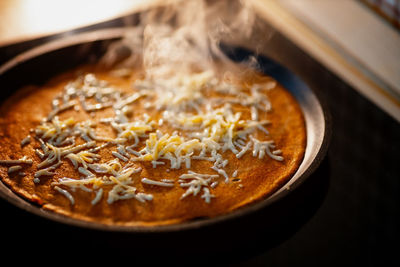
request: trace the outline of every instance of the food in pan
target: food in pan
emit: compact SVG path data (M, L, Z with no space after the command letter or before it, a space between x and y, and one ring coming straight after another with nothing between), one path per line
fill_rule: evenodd
M2 181L16 193L40 206L44 209L82 220L114 225L153 226L180 223L203 217L213 217L225 214L268 197L286 183L296 171L304 156L306 137L305 123L300 106L291 94L271 78L247 69L237 72L230 72L221 66L219 70L196 71L155 79L147 76L139 69L124 69L112 70L91 65L72 70L54 78L42 86L27 86L2 103L0 119L0 173Z

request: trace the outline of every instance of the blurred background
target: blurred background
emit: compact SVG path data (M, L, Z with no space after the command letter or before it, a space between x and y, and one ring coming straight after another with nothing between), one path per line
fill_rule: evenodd
M256 243L246 244L247 248L219 257L220 263L238 266L330 266L362 264L366 266L398 266L400 216L400 170L399 166L400 134L400 0L246 0L253 6L257 16L258 27L252 35L253 41L232 38L234 43L256 51L271 58L289 69L303 80L322 97L331 115L332 135L330 148L320 167L303 189L298 190L301 201L288 202L283 205L289 214L274 235L260 232ZM135 25L138 19L137 14L164 1L148 0L0 0L0 65L28 49L52 40L82 32L105 28ZM19 231L25 217L1 199L0 209L10 216L4 216L0 223L1 228ZM2 239L9 249L18 245L14 237Z

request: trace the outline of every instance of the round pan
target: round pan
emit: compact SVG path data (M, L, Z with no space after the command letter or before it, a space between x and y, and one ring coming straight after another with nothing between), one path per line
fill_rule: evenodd
M193 221L172 225L149 227L115 226L89 222L75 219L41 209L36 205L25 200L15 194L0 181L0 197L14 205L30 213L64 224L82 229L115 232L146 234L155 233L168 233L186 230L204 229L209 226L221 225L239 218L245 218L264 209L292 192L310 176L320 164L326 153L330 138L330 121L326 106L322 104L319 97L298 77L286 68L265 57L256 56L264 73L274 78L292 93L301 106L306 121L307 139L307 144L304 158L299 168L292 178L281 188L271 196L254 204L246 206L228 214L212 218L200 218ZM108 46L114 41L123 38L125 28L114 28L75 35L45 44L30 50L18 56L0 67L0 86L4 89L0 91L0 97L1 101L23 86L31 84L43 84L53 76L83 63L94 62L104 54ZM244 49L226 46L224 50L229 57L238 62L245 60L250 56L255 56L252 52Z

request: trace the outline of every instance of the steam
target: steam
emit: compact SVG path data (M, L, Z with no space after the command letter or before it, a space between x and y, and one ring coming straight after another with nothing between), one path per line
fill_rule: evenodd
M234 42L238 40L250 40L256 23L256 16L248 1L228 1L182 0L180 1L170 1L164 5L144 12L141 16L139 25L132 28L127 32L126 36L120 43L114 44L105 56L104 61L109 64L115 62L122 50L121 47L128 48L131 53L130 57L124 60L121 66L138 67L144 71L144 75L149 79L154 79L170 77L178 73L182 75L189 73L213 70L217 74L219 69L215 63L229 65L232 70L236 66L225 55L220 48L221 41Z

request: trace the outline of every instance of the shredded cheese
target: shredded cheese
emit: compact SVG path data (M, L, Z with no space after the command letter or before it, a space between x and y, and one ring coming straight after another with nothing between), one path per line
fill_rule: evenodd
M21 141L21 144L20 142L21 147L23 147L31 142L31 136L29 135Z
M206 174L201 174L191 171L189 171L189 172L180 176L179 177L180 186L184 188L186 187L188 188L185 193L181 196L181 199L183 199L190 195L196 196L201 190L202 188L206 188L207 189L204 193L204 197L201 197L205 199L206 203L209 203L212 196L209 193L209 189L207 188L212 179L214 179L218 177L218 175Z
M13 166L9 167L8 172L8 174L10 174L14 172L18 171L22 169L22 166L18 165Z
M141 182L145 184L161 186L166 187L173 187L174 185L173 183L169 182L163 182L152 180L147 178L143 178L142 177Z
M28 164L30 165L34 162L30 159L29 159L25 156L20 159L16 160L0 160L0 165L9 165L24 164Z
M181 195L182 199L202 193L200 197L207 203L211 203L211 199L215 197L210 190L216 188L221 179L226 183L230 183L226 168L230 162L222 157L223 153L230 151L240 160L248 151L255 157L262 159L266 157L283 162L282 150L276 148L273 141L260 141L251 135L258 131L269 137L268 121L259 119L260 113L271 110L271 104L264 92L274 87L276 83L256 84L250 87L246 94L239 85L229 82L232 78L227 75L220 81L213 71L207 71L188 75L174 75L168 79L157 79L150 77L134 81L135 92L129 94L123 93L106 82L98 79L92 74L84 75L66 85L63 93L53 99L51 111L35 129L35 138L41 146L34 150L40 161L34 176L34 182L39 184L41 176L54 176L57 168L62 164L63 160L68 159L81 178L63 177L52 183L55 189L66 197L74 205L75 201L72 195L60 186L74 190L79 189L96 195L90 203L94 206L105 197L108 205L120 200L133 199L144 203L153 199L153 195L143 192L138 192L134 185L137 178L144 184L165 187L174 187L175 179L163 179L159 181L148 178L138 178L142 168L134 165L138 162L150 162L153 168L168 164L167 171L185 168L187 172L177 177L179 186L186 191ZM107 108L112 109L116 116L100 119L101 123L108 125L117 133L115 138L98 136L96 132L97 124L91 120L77 121L73 118L60 120L58 115L70 109L77 111L82 110L92 116L98 111ZM148 115L144 113L141 118L135 116L134 120L129 119L134 111L130 105L141 100L145 108L154 107L162 113L162 117L155 121ZM9 174L21 170L23 164L33 164L32 160L24 157L18 160L0 160L0 165L12 165L8 170ZM207 161L213 163L211 169L218 174L202 174L191 171L193 161ZM251 120L243 120L241 112L235 112L231 104L239 104L250 109ZM103 162L99 152L107 147L117 147L110 152L114 159ZM205 100L205 92L211 88L225 98L217 97ZM169 126L185 133L178 132L168 133L156 129L165 125ZM21 143L21 148L32 141L29 134ZM235 178L239 170L235 170L231 176ZM102 186L109 186L111 190L104 190Z
M96 205L101 199L103 194L103 190L101 187L97 192L95 197L91 202L92 205Z
M55 186L54 189L61 193L63 195L70 201L71 205L74 205L75 203L75 201L73 197L68 191L61 188L57 186Z

